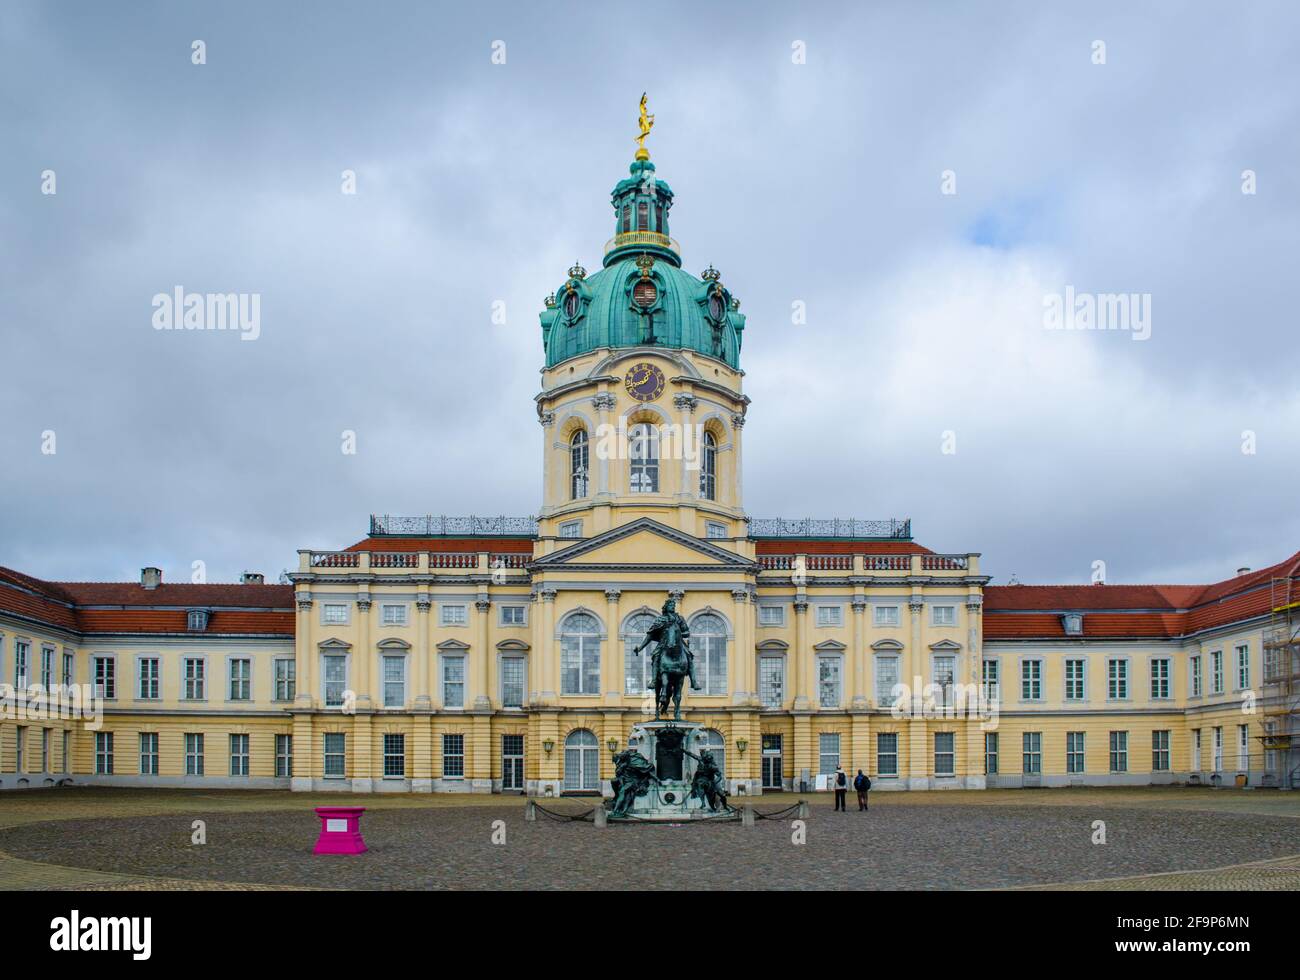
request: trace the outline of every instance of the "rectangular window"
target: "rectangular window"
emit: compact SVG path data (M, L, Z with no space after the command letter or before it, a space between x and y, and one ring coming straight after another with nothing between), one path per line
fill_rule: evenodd
M1086 690L1085 679L1086 661L1081 659L1069 659L1064 662L1065 684L1065 700L1081 701L1086 699Z
M592 695L600 693L600 679L599 658L600 638L595 635L572 633L564 633L561 638L560 658L561 662L561 693L567 695Z
M405 753L404 734L383 734L383 775L387 778L403 777L405 773Z
M405 604L385 604L381 606L381 624L387 626L403 626L407 625L407 608Z
M324 777L329 778L343 778L345 774L345 733L324 733Z
M138 662L138 698L145 700L151 700L158 699L160 695L160 662L158 658L141 658Z
M1041 732L1024 732L1022 736L1022 772L1026 775L1041 775Z
M276 776L284 778L292 777L293 764L292 735L284 734L276 734L275 742Z
M939 690L944 705L952 704L955 687L956 657L952 655L934 655L933 662L933 683Z
M1238 761L1238 771L1247 771L1249 768L1249 742L1248 725L1239 725L1238 730L1239 734L1238 743L1239 754Z
M1190 658L1190 668L1191 696L1199 698L1202 694L1202 681L1201 658L1199 655Z
M385 655L382 659L383 681L383 701L384 707L394 707L399 708L405 705L405 686L406 658L402 656Z
M115 659L110 656L96 656L94 660L94 695L106 699L115 699L116 694L115 679Z
M293 701L296 696L296 660L286 658L274 660L275 700L280 701Z
M1193 749L1192 770L1196 772L1200 771L1202 767L1202 741L1200 728L1192 730L1193 740Z
M982 665L982 675L983 695L986 700L993 701L1000 701L1000 671L999 660L983 660Z
M1168 771L1170 767L1170 730L1157 730L1152 732L1152 771Z
M1223 731L1222 727L1217 726L1213 728L1213 767L1214 771L1221 771L1223 767Z
M819 773L828 775L835 772L840 764L840 737L838 733L819 733Z
M784 702L784 657L760 657L759 662L759 691L762 707L780 709Z
M576 539L582 537L582 521L570 521L559 524L559 538Z
M53 684L53 677L54 651L53 647L43 647L41 658L41 685L48 692Z
M229 738L230 754L230 776L248 776L250 767L249 734L231 734Z
M1041 700L1041 684L1042 662L1038 660L1026 660L1021 662L1022 700Z
M1107 672L1108 682L1107 697L1111 700L1123 700L1128 698L1128 670L1129 664L1127 660L1117 659L1109 659L1107 663Z
M877 771L880 776L898 776L898 737L896 733L877 733Z
M873 608L873 622L875 626L898 626L900 619L900 609L897 605L883 606L878 605Z
M1110 735L1110 771L1114 773L1122 773L1128 770L1128 760L1127 756L1128 744L1128 733L1112 731Z
M465 670L463 657L445 657L443 661L443 708L464 708L464 690Z
M464 626L467 621L467 606L460 604L442 604L440 608L440 623L444 626Z
M184 663L184 699L189 700L203 700L205 696L205 661L200 658L185 658Z
M711 539L723 539L727 537L727 525L719 522L706 522L706 538ZM705 496L709 499L713 499L712 496L706 493Z
M817 607L816 618L817 626L822 627L833 627L842 625L842 608L838 606L823 605Z
M985 774L990 775L996 775L999 770L999 741L997 732L987 732L985 736Z
M60 772L65 773L69 773L70 755L70 732L66 731L62 731L61 748L61 761Z
M23 641L14 641L15 658L14 685L17 690L24 690L30 686L29 667L29 657L30 645Z
M819 693L819 705L824 708L840 708L842 698L841 675L841 658L837 656L821 656L817 661Z
M323 607L323 623L326 625L338 625L347 624L348 620L348 605L340 603L326 603Z
M184 735L185 749L185 772L187 776L202 776L204 772L204 735L200 733L188 733Z
M936 732L934 742L934 776L953 776L955 772L955 732Z
M938 605L932 607L932 625L937 626L952 626L956 625L956 607L951 605Z
M245 701L251 699L251 660L242 658L228 660L229 668L229 700L236 701Z
M157 733L149 733L141 732L139 736L139 770L141 775L159 775L159 737Z
M1222 651L1215 651L1211 653L1211 692L1215 694L1221 694L1224 690L1223 661L1223 656Z
M1246 690L1250 688L1250 670L1249 645L1240 645L1235 648L1237 672L1237 690Z
M499 607L500 625L504 627L523 627L527 625L526 605L503 605Z
M105 775L112 775L114 767L113 732L95 732L95 768L96 774Z
M784 607L776 605L761 605L759 608L759 621L761 626L770 626L779 627L784 624Z
M1081 774L1085 772L1085 732L1066 732L1066 750L1067 774Z
M26 737L27 727L18 725L15 729L15 773L20 774L25 771L25 757Z
M442 739L443 745L443 778L460 778L464 776L464 736L460 734L444 734Z
M52 730L45 727L42 731L41 758L41 772L50 772L50 767L49 763L50 757L50 743Z
M70 687L73 682L75 663L75 655L70 652L64 652L62 660L62 683L65 688Z
M899 682L899 658L891 656L887 657L882 656L876 658L876 669L875 688L877 704L881 707L892 707L897 696L894 690Z
M347 655L331 654L324 657L324 698L326 707L341 706L344 702L347 683Z
M1170 659L1157 659L1151 661L1151 699L1168 699L1170 695Z
M502 706L509 708L522 708L524 701L524 697L526 670L526 663L523 657L506 657L501 660Z

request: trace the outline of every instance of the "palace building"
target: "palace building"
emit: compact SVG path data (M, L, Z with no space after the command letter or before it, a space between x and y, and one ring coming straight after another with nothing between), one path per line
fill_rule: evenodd
M542 383L536 398L544 492L534 518L371 518L367 536L340 550L302 549L290 584L171 584L147 567L138 583L49 582L0 568L0 788L74 784L283 787L297 790L526 792L542 796L608 790L613 752L624 747L631 725L651 715L647 651L636 651L650 620L670 594L689 624L699 690L685 693L686 718L703 723L733 793L809 788L838 765L870 773L877 788L919 789L1203 782L1293 787L1300 774L1300 555L1211 585L989 585L976 553L937 554L915 540L908 519L799 521L751 518L744 509L743 432L749 405L741 365L746 317L717 269L689 274L668 228L674 195L642 148L612 193L615 228L598 272L573 266L541 311ZM70 717L59 706L83 684L94 697L98 718Z

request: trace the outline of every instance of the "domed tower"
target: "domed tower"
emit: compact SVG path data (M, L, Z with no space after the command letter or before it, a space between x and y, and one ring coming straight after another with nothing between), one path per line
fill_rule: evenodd
M718 271L710 266L697 277L683 270L679 244L669 235L669 215L675 198L642 145L624 178L611 191L616 231L604 247L603 267L592 275L575 263L540 315L545 361L537 408L544 432L544 500L539 514L541 538L587 537L646 516L702 538L742 539L746 536L741 479L741 433L748 399L743 395L740 356L745 318ZM643 112L642 139L649 129Z

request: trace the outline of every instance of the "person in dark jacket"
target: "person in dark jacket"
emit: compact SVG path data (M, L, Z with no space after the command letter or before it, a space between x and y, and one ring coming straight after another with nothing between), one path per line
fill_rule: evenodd
M837 811L846 812L846 795L848 783L847 777L841 766L837 766L831 780L835 795L835 804L834 809Z
M868 811L868 792L871 786L871 780L859 769L854 780L854 787L857 792L859 807L860 811Z

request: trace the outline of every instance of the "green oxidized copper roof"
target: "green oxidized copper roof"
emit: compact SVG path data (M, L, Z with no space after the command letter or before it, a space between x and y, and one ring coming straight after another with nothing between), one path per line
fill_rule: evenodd
M680 268L680 250L668 234L668 215L674 195L666 183L654 177L654 165L648 160L634 161L629 176L611 192L616 222L616 236L606 244L604 267L590 276L577 264L540 314L547 367L595 349L652 345L696 351L738 368L745 317L738 312L739 303L720 281L720 275L710 267L698 278Z

